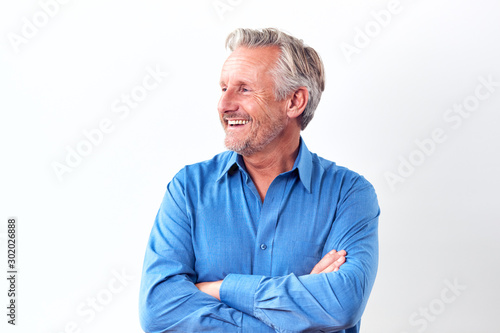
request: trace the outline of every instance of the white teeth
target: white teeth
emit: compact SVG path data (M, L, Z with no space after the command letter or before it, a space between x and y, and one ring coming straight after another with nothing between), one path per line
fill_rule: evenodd
M248 123L250 121L246 120L228 120L228 125L243 125Z

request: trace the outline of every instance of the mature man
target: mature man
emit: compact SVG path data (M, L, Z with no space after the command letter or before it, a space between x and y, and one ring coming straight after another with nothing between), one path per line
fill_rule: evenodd
M300 134L312 118L324 88L324 69L318 54L300 40L274 29L255 30L237 29L227 37L226 45L232 52L223 66L220 82L222 94L218 107L220 119L226 134L225 143L229 151L217 155L211 160L188 166L180 171L169 184L150 236L145 257L140 296L140 312L142 328L147 332L177 331L182 332L359 332L360 319L375 279L378 261L378 239L377 232L379 209L374 189L363 177L309 152Z

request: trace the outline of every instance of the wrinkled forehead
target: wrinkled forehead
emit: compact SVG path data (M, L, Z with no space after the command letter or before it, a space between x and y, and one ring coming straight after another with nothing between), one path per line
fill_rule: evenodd
M245 78L252 81L261 79L265 76L271 75L271 71L275 66L280 54L280 49L276 46L271 46L250 48L241 46L231 53L224 63L221 73L221 82L226 82L232 78L236 77Z

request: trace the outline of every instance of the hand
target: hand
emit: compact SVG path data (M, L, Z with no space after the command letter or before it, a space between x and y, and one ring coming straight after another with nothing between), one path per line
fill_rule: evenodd
M345 261L345 257L347 254L345 250L337 251L333 250L329 252L318 262L310 273L311 274L317 274L338 271L340 267ZM223 280L208 282L201 282L194 285L201 291L219 300L220 300L220 295L219 291Z
M207 282L203 282L195 284L198 289L203 292L219 300L220 300L220 296L219 291L223 280L218 280L220 281Z
M345 261L345 257L347 254L345 250L338 251L332 250L325 255L314 267L310 274L316 274L334 272L338 271L340 267Z

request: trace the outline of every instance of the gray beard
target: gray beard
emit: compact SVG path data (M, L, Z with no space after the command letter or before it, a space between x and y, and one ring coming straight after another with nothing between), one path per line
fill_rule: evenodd
M254 142L258 139L256 133L250 133L250 137L248 137L242 141L233 141L227 132L224 142L227 149L235 152L243 156L249 156L262 150L272 141L282 133L286 126L286 122L279 122L279 125L275 127L270 129L266 129L261 135L265 138L260 142Z

